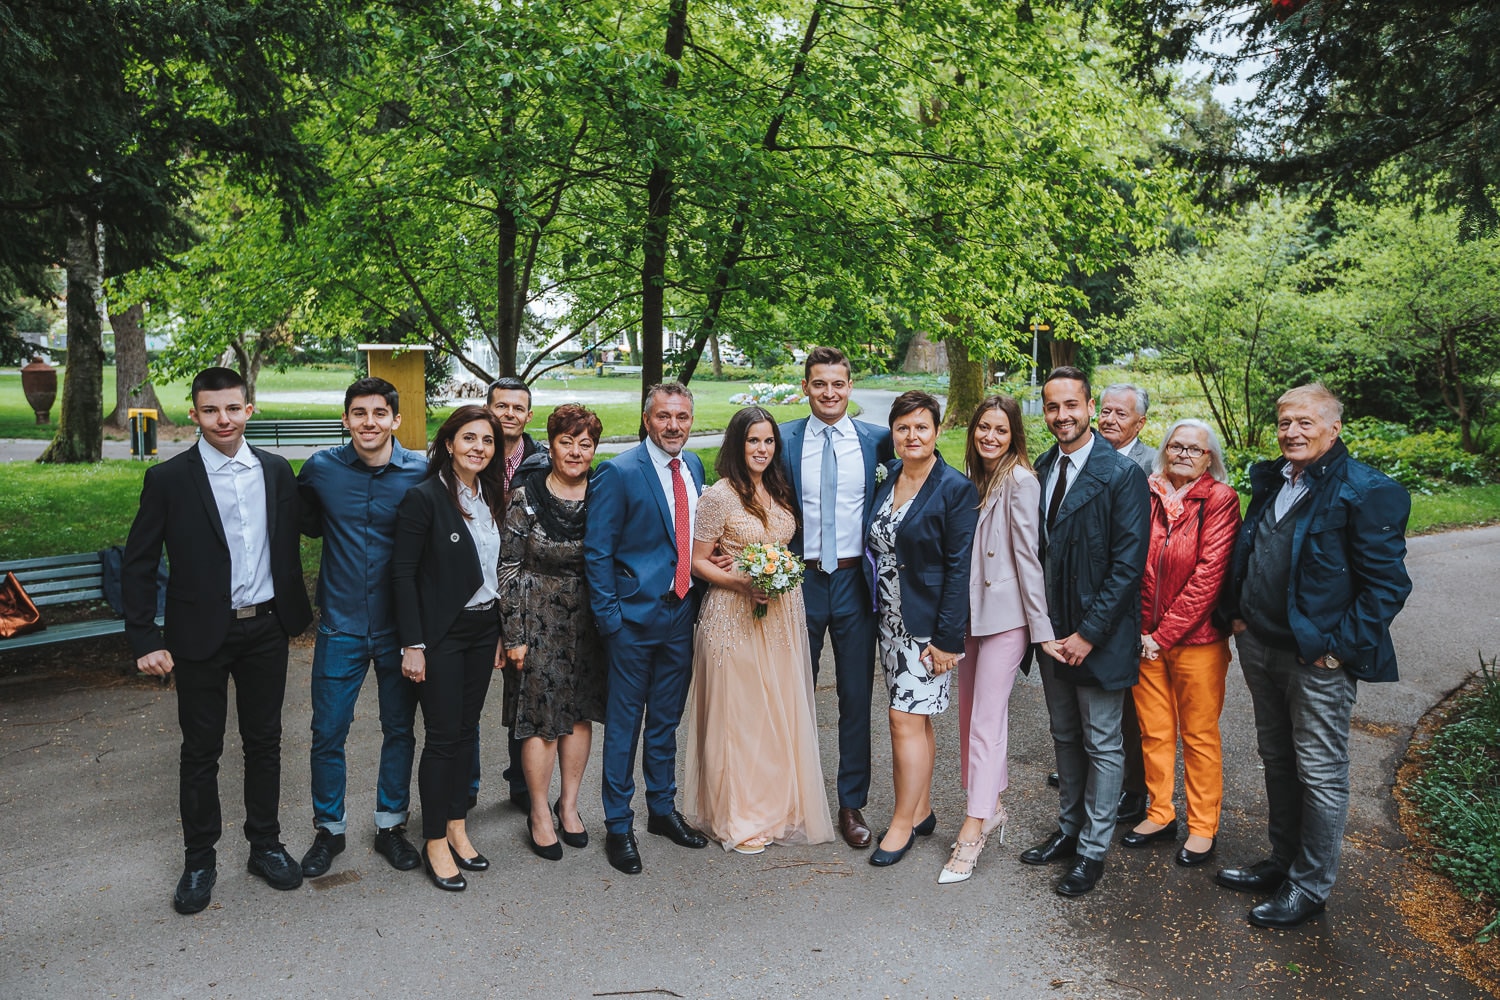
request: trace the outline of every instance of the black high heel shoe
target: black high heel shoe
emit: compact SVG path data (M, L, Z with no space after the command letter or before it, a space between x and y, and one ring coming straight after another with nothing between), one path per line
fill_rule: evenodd
M435 872L425 845L421 853L425 870L434 885L443 890L453 892L464 891L467 886L467 882L461 873L451 877L440 876Z
M490 866L490 862L480 853L471 858L463 858L450 842L449 849L456 863L462 870L474 872L486 871Z
M587 848L589 841L589 835L587 829L577 833L569 832L564 828L560 812L560 798L554 803L553 811L557 821L556 828L562 842L570 847L577 849Z
M538 857L551 861L561 860L563 856L563 849L561 842L555 842L551 845L543 846L536 842L532 833L532 822L529 815L526 822L527 828L527 837L530 848Z
M915 844L917 833L913 832L905 846L896 851L887 851L879 846L879 841L883 841L884 837L890 830L886 830L876 843L876 848L869 857L869 864L878 867L887 867L898 863Z

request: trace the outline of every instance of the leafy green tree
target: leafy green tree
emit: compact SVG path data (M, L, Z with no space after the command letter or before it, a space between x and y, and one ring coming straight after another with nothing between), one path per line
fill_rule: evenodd
M96 461L102 445L102 354L99 292L107 267L118 274L159 258L187 235L178 210L208 164L219 163L257 189L274 193L293 216L323 177L312 149L297 136L302 82L332 73L344 55L344 5L293 0L154 2L140 0L54 0L0 5L0 200L0 269L20 282L42 265L63 262L68 268L68 359L57 435L42 461Z

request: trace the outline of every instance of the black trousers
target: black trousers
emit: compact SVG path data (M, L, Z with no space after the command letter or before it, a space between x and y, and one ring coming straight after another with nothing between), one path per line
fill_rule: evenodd
M425 740L418 770L419 795L422 812L422 834L425 839L445 838L447 821L466 818L477 735L477 727L494 670L495 654L500 632L497 608L481 612L462 612L450 631L426 650L426 675L418 690L424 720Z
M214 867L216 858L215 846L223 830L217 777L226 728L229 679L233 678L244 765L245 836L253 849L280 847L279 823L281 717L287 674L288 638L275 615L232 621L223 645L207 660L175 660L174 669L182 742L180 760L180 811L187 868Z
M1122 706L1122 732L1125 754L1125 764L1121 791L1142 796L1147 796L1140 728L1133 697L1128 691Z

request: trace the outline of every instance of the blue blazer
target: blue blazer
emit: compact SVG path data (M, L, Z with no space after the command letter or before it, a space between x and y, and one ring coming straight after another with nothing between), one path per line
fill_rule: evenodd
M907 631L914 636L930 636L932 646L949 653L963 652L969 616L969 575L972 546L979 512L977 491L971 480L936 456L933 468L896 529L896 551L900 578L902 619ZM874 514L891 494L901 469L901 461L890 464L890 473L878 487L866 512L865 533L867 539ZM866 569L872 595L878 594L873 557L866 555Z
M670 506L644 442L599 466L591 483L584 546L584 565L591 606L602 635L612 636L627 623L642 631L650 630L669 608L662 599L673 587L676 563L675 530ZM701 495L704 482L704 469L699 457L685 450L680 454L690 472L691 488ZM696 582L688 600L696 600L700 590Z
M865 468L864 522L867 526L871 516L876 490L876 466L893 458L890 430L865 421L852 420L860 442ZM782 438L782 460L791 482L800 509L802 493L802 471L803 449L809 417L804 417L778 425ZM792 551L801 558L803 550L802 512L799 508L798 527L790 543Z

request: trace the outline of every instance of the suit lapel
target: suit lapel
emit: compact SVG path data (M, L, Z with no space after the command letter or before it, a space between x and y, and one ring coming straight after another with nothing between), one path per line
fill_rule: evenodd
M921 511L936 493L943 474L945 463L940 455L936 455L934 464L918 492L912 500L902 520L902 526L915 522Z
M802 473L801 469L806 428L809 417L787 423L783 441L786 452L787 471L790 477L794 494L800 507L802 494Z
M188 461L190 473L205 508L207 517L220 543L227 549L227 540L213 492L201 454L196 443L188 452Z
M1101 491L1106 481L1102 471L1102 465L1108 461L1107 453L1099 448L1109 449L1108 443L1096 435L1096 446L1090 452L1088 461L1079 469L1078 474L1073 483L1068 489L1056 516L1054 528L1061 523L1074 512L1088 503Z
M251 450L259 462L263 483L263 489L265 494L267 531L266 535L268 542L275 537L277 519L276 515L278 506L275 485L272 480L270 468L266 461L266 455L252 446Z
M675 526L670 505L666 497L650 452L644 442L638 448L638 468L648 494L654 498L668 537L675 544Z
M876 474L877 458L876 453L877 447L874 438L874 432L865 430L861 421L852 421L858 437L864 462L865 480L865 494L866 498L873 498L876 491Z

